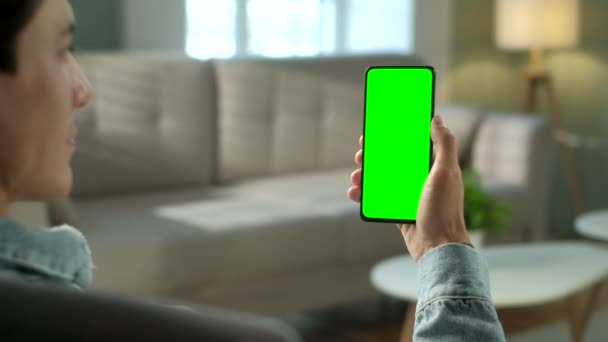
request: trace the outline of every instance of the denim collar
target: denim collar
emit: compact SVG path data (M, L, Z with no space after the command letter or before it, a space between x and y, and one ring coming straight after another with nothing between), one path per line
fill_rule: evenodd
M90 286L92 281L92 259L88 244L82 233L72 227L66 225L45 229L38 229L29 227L5 218L0 218L0 260L40 273L51 278L71 283L81 288L86 288Z

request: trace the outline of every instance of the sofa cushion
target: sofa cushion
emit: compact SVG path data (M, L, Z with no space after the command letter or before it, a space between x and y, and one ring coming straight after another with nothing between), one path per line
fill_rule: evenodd
M272 160L271 171L276 173L296 172L314 170L319 168L321 145L323 141L321 130L323 83L319 77L311 76L303 72L296 72L288 70L279 70L277 76L277 88L274 108L275 118L273 127Z
M403 243L397 231L387 226L367 225L359 220L359 207L347 199L345 192L349 182L350 168L335 171L301 174L249 181L222 187L208 187L204 189L185 189L166 192L82 200L77 201L81 229L90 241L97 267L95 286L124 292L169 295L197 290L215 282L238 281L252 277L337 264L349 260L366 260L384 257L403 251Z
M191 60L186 58L138 55L93 55L78 56L91 80L95 93L93 101L82 113L77 113L79 128L79 148L74 156L73 165L75 171L74 192L76 196L122 191L129 191L187 184L205 184L213 181L215 170L215 93L211 64Z
M271 67L263 63L217 62L216 66L218 90L219 128L219 180L224 182L245 177L267 175L270 169L272 134L273 110L275 87L275 77Z
M363 109L364 97L364 87L362 83L356 84L351 84L344 82L333 81L325 84L322 130L321 166L323 169L345 167L354 165L354 153L359 149L358 140L363 131L363 121L364 113Z
M147 132L152 130L160 115L160 107L158 102L160 98L160 80L158 71L160 67L159 61L146 61L139 58L129 58L119 59L107 58L98 60L97 65L97 72L95 82L96 110L104 115L97 115L97 129L101 132L118 130L128 134L144 137L148 136Z
M303 173L263 178L242 182L221 190L237 196L238 200L232 200L224 204L204 204L206 215L195 215L196 209L191 211L186 208L182 211L178 208L163 208L163 215L172 219L207 226L212 222L219 227L241 223L243 227L249 224L260 225L274 225L273 219L282 222L289 218L298 220L318 218L331 222L332 229L322 238L330 243L324 246L336 251L340 260L347 261L378 259L391 255L404 252L403 241L394 224L370 223L360 220L360 206L347 199L346 190L350 185L350 176L352 168L345 168L328 171ZM235 205L232 216L226 215L218 208L226 204ZM340 237L333 242L331 233L336 225L339 229ZM258 202L252 202L250 198L255 198Z

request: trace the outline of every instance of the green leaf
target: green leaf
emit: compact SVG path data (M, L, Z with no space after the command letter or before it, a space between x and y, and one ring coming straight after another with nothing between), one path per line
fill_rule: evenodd
M512 210L507 204L494 198L481 187L480 177L473 171L469 169L463 172L464 196L464 212L465 224L469 230L482 230L499 232L504 231L511 216Z

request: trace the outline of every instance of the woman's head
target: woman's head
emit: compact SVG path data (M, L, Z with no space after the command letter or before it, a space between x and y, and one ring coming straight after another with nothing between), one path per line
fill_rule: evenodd
M47 200L66 196L71 189L72 175L69 163L74 149L71 139L75 137L76 131L73 121L74 110L87 104L91 96L89 84L81 72L70 51L74 26L74 19L71 7L67 0L1 0L0 5L0 196L9 201L24 200Z

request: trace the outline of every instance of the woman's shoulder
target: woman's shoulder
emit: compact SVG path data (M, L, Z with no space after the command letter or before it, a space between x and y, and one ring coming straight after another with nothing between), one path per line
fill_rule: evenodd
M83 288L89 287L92 281L92 270L93 266L90 249L84 235L73 227L66 225L44 229L32 228L8 219L0 218L0 269L4 275L13 275L18 278L26 280L30 279L47 280L51 283L63 283Z

